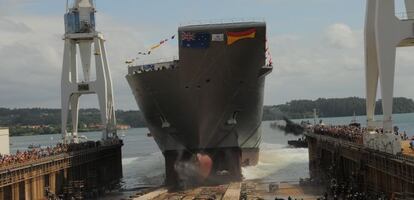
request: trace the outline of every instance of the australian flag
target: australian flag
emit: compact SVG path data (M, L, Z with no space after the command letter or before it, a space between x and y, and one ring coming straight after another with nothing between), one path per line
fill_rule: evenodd
M192 32L181 32L181 42L180 40L181 47L190 48L208 48L210 44L211 39L211 35L210 33L200 32L196 33Z

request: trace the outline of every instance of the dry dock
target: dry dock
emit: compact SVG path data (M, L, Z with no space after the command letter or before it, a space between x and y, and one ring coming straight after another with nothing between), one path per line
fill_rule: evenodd
M323 191L321 186L313 185L303 185L296 182L267 183L256 180L254 181L248 181L238 182L216 186L204 186L175 192L162 188L157 189L146 193L139 193L128 197L124 197L121 199L136 200L196 200L258 200L262 199L267 200L273 200L276 198L287 199L289 196L294 199L315 200L323 195Z
M394 155L374 150L357 143L324 135L316 134L312 132L306 133L309 145L309 165L311 178L316 179L324 179L326 182L333 178L339 182L346 182L352 184L363 192L368 193L382 194L388 199L410 199L414 197L414 151L409 148L408 141L404 141L402 144L403 149L402 154Z
M123 144L121 140L112 140L104 142L91 142L73 145L70 151L25 162L9 165L0 166L0 200L17 200L21 199L32 200L45 199L47 196L52 197L62 196L65 200L70 198L79 199L87 197L92 198L97 196L106 190L112 189L118 182L122 176L121 149Z

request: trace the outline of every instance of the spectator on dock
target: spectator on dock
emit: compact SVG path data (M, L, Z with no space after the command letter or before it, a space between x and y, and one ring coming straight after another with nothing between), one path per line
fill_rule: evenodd
M406 130L405 132L404 130L403 135L404 140L408 140L408 135L406 134Z
M363 138L363 134L362 134L365 130L366 129L354 126L333 126L317 125L313 127L313 132L317 134L329 136L341 139L361 144L363 143L362 138Z
M88 142L68 144L59 143L52 147L40 148L33 148L25 151L21 151L17 150L15 154L9 155L4 155L0 154L0 169L9 167L10 165L21 164L28 162L39 160L39 159L71 152L79 151L97 147L101 146L100 141L94 142L89 140ZM106 141L106 144L116 144L122 141L116 139Z
M57 144L57 145L53 147L39 148L33 148L25 151L21 151L17 150L15 155L1 155L0 158L0 167L3 167L9 165L27 162L28 161L32 161L36 160L50 156L56 155L62 153L67 152L67 145L59 144Z
M393 128L394 130L394 134L398 136L399 134L399 127L398 126L394 126Z

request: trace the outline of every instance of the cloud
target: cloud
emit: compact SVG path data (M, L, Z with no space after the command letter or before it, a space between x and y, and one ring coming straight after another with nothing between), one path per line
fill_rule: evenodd
M334 47L341 48L353 48L357 47L357 36L355 32L348 25L341 23L336 23L327 28L326 32L325 33L327 39L330 45Z
M9 19L5 18L0 18L0 27L5 31L3 32L8 32L15 33L13 32L23 33L27 33L31 31L31 30L26 24L19 22L15 22Z
M365 96L363 37L362 30L358 29L353 29L345 23L334 23L319 32L311 33L298 32L268 35L268 40L275 65L274 70L267 78L265 94L265 104L278 104L294 99L313 99L321 97ZM64 31L62 16L30 14L13 16L7 15L0 16L0 25L9 27L5 29L0 29L0 65L2 70L0 77L0 107L60 107L60 83L63 52L63 46L62 35ZM106 39L107 52L113 80L116 108L125 109L138 109L137 105L125 78L127 68L124 63L126 59L136 57L138 51L144 50L160 40L176 33L176 29L168 30L163 25L157 26L144 21L124 22L112 17L98 13L98 30L102 32ZM413 97L410 87L409 77L414 74L412 50L404 49L398 51L397 58L397 76L406 77L396 79L396 95ZM157 49L154 54L146 58L141 57L140 61L177 56L177 41L172 41L162 48ZM97 107L96 96L81 98L81 107Z
M2 71L0 74L1 85L0 90L0 106L13 107L36 107L40 106L45 107L49 105L55 107L59 97L59 76L55 76L59 73L58 65L61 59L59 56L61 51L60 38L53 34L48 26L44 25L45 18L40 18L31 16L18 18L8 19L6 22L16 29L1 29L0 34L0 56ZM53 19L47 18L49 24L53 27L57 24Z
M0 94L0 107L60 107L60 84L63 53L63 43L62 36L64 32L63 20L62 16L20 15L18 16L4 16L0 17L0 25L4 25L8 27L7 29L0 29L0 62L2 71L0 74ZM161 35L164 32L142 24L132 26L115 21L111 17L103 15L98 15L98 29L105 35L109 64L112 75L116 108L125 109L137 109L136 103L129 87L125 79L127 72L127 68L124 62L127 58L134 57L139 50L146 49L154 42L158 42L159 35L151 33L155 32ZM174 47L174 43L168 43L165 47L159 49L151 56L146 59L153 59L174 56L176 52ZM81 107L97 107L96 97L81 97Z
M334 23L326 28L324 32L318 33L314 35L303 35L289 34L269 36L270 47L273 57L275 63L274 70L267 79L265 95L265 104L270 105L282 103L295 99L315 99L321 97L332 97L365 96L365 73L363 31L359 29L352 29L347 25L343 23ZM398 48L396 59L395 96L414 97L410 81L414 73L414 67L412 67L414 60L414 47L409 48Z
M265 96L265 104L272 105L286 102L295 99L315 99L321 97L335 97L358 96L364 96L364 55L362 42L362 32L359 30L350 30L346 32L351 33L352 39L342 36L338 36L337 39L327 40L325 32L305 35L292 34L274 35L269 36L270 48L275 63L274 70L267 78ZM328 33L333 34L338 28L337 23L330 26L326 29ZM353 46L347 46L343 40L352 40ZM349 26L342 24L339 29ZM336 41L336 45L332 45L332 41Z

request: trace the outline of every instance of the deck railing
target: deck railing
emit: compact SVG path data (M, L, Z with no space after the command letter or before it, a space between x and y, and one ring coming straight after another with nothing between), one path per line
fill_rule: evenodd
M133 65L128 66L130 67L140 66L147 65L157 63L167 62L171 62L177 60L178 60L178 56L174 56L172 57L168 57L153 59L146 59L138 60L133 63Z
M179 60L179 58L178 56L174 56L172 57L168 57L153 59L148 59L136 60L132 61L129 63L127 63L128 69L135 68L146 65L150 65L158 63L164 63L173 62Z

